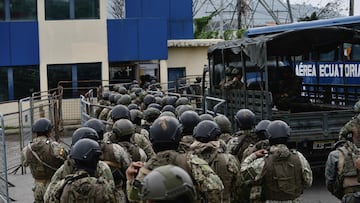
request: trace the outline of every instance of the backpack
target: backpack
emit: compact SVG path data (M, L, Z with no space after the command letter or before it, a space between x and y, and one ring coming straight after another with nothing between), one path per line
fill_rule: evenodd
M118 144L126 149L130 155L132 161L134 162L138 161L142 161L142 157L140 153L140 150L143 150L138 146L129 142L123 141L125 142L118 142Z
M60 200L61 203L69 203L73 202L80 203L91 203L104 202L107 200L106 196L106 189L105 191L106 184L105 180L92 177L89 177L87 173L82 174L70 175L65 178L65 181L61 195Z

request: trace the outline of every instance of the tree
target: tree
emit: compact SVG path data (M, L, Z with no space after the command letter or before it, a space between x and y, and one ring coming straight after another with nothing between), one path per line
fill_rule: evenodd
M112 0L109 4L110 12L112 16L116 19L121 19L125 17L125 0Z

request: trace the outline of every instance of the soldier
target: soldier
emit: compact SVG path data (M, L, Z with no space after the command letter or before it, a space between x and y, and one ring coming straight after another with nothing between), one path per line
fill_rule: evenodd
M359 174L360 166L360 151L357 146L359 143L359 133L350 133L345 136L340 135L340 141L334 146L338 147L328 155L328 157L325 168L325 172L326 184L327 188L330 192L344 203L352 203L360 201L360 178Z
M221 143L219 138L221 131L217 124L213 121L206 120L201 122L194 128L193 135L196 140L190 145L190 151L206 161L209 165L221 179L224 185L223 198L223 203L239 202L240 197L236 191L239 187L240 182L238 179L240 172L240 164L236 157L228 153L224 153L224 147L221 147Z
M149 131L151 125L154 121L155 120L158 118L161 113L159 109L152 107L150 107L148 108L143 111L144 119L144 123L142 124L142 128L143 128L148 131Z
M214 117L210 114L206 113L202 114L200 116L201 121L207 120L214 121Z
M312 183L312 172L309 163L301 153L295 150L291 150L286 146L290 133L290 127L284 122L280 120L277 120L270 123L267 129L267 133L269 137L270 149L269 151L262 149L253 153L244 160L241 165L241 176L244 182L251 184L260 181L261 187L259 191L252 191L253 195L258 195L262 201L271 202L301 202L300 196L306 187L310 187Z
M182 153L177 151L181 137L181 125L176 118L167 116L162 116L154 122L150 129L150 136L156 155L150 158L144 166L142 162L133 162L127 170L127 193L130 201L139 201L138 193L139 185L147 174L156 168L164 165L171 164L181 167L188 172L194 181L199 195L198 194L197 203L201 200L214 203L221 202L221 193L223 189L223 185L221 180L205 161L192 153Z
M22 151L22 166L29 166L32 175L35 180L35 184L33 189L34 195L34 202L38 203L44 201L43 197L52 176L55 172L64 162L67 156L67 152L58 142L50 140L50 136L52 129L52 125L49 119L44 118L40 118L33 124L32 131L36 136L31 143L28 144Z
M227 152L228 152L236 156L240 162L242 159L244 150L251 144L254 144L259 141L259 140L256 134L254 133L255 115L251 110L247 109L241 109L236 113L235 118L236 122L239 130L234 134L234 138L228 141L227 146Z
M196 125L201 121L199 115L194 111L184 111L186 112L182 113L179 119L179 120L182 125L182 137L180 143L180 148L185 150L186 151L189 149L190 145L194 142L193 131Z
M155 154L152 148L150 141L143 136L139 134L135 133L135 127L131 121L127 119L121 119L117 121L116 121L114 125L113 124L112 134L110 138L111 143L116 143L125 148L126 148L130 155L132 161L145 161Z
M142 127L142 122L144 117L142 112L138 109L133 109L131 110L130 111L130 118L131 122L135 125L135 132L144 136L148 139L149 139L149 135L148 131L143 128Z
M244 85L242 81L241 82L242 78L242 74L241 71L237 68L233 68L231 73L233 77L231 80L227 81L224 85L224 89L241 89Z
M268 120L264 119L266 120L261 120L255 127L254 133L258 136L259 141L254 144L250 144L247 149L244 150L242 160L243 160L248 156L254 152L260 150L260 149L264 149L268 150L269 146L269 140L268 142L266 131L268 126L271 122L272 121Z
M113 108L110 112L110 117L111 119L109 123L113 122L111 123L113 124L108 124L106 127L107 134L106 132L104 135L104 139L103 137L104 142L108 142L111 136L111 133L112 127L115 122L120 119L130 119L130 112L127 106L119 104L114 107Z
M68 175L75 173L75 164L74 160L69 157L68 156L63 165L60 166L56 171L52 177L48 187L44 195L44 200L45 202L49 202L51 197L51 193L59 182L64 179ZM91 139L95 141L99 141L99 137L96 131L93 129L89 127L81 127L74 131L72 137L72 146L77 142L82 139L86 138ZM105 162L101 161L99 161L96 170L95 177L102 177L106 179L109 183L110 184L114 185L114 181L111 169L109 167Z
M341 128L339 133L339 137L345 137L349 134L351 133L354 134L354 133L359 134L360 130L360 115L359 117L360 109L360 101L357 101L354 106L354 110L357 114Z
M232 126L230 121L226 116L222 115L217 115L219 116L214 117L214 120L218 125L221 131L221 134L219 138L220 139L224 141L226 144L231 138L232 140Z
M141 189L139 196L146 203L159 203L164 201L174 203L194 203L196 196L195 188L191 178L189 174L183 169L177 166L171 165L164 165L166 166L161 166L155 169L145 176Z
M50 202L67 202L71 203L80 202L117 202L114 191L115 189L112 184L109 184L106 179L102 178L95 178L96 169L98 164L99 158L101 154L101 150L99 145L96 141L86 138L80 140L72 146L70 152L70 156L75 162L75 173L67 176L57 184L53 191L50 192Z

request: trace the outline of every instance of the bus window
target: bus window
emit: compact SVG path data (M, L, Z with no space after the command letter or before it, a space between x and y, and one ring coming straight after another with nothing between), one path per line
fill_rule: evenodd
M333 50L329 52L321 53L319 55L319 61L332 61L337 60L336 54L335 50Z
M351 56L350 60L355 61L359 61L360 59L360 45L356 44L354 44L353 46L352 44L351 51L350 56Z

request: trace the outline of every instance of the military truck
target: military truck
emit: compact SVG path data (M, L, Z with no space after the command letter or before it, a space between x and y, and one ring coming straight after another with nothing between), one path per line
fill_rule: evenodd
M328 154L333 148L335 143L338 139L338 134L341 127L354 116L353 105L360 97L360 86L347 85L343 83L335 83L327 84L321 83L321 78L317 76L317 82L308 83L304 78L296 74L299 63L306 55L317 53L327 53L340 47L345 43L360 44L359 33L351 29L340 27L328 27L324 28L314 28L302 30L292 30L274 34L221 42L209 48L208 53L209 62L204 69L203 82L208 81L208 86L204 88L204 95L221 98L227 101L227 106L221 109L231 120L240 108L248 108L255 113L258 121L265 119L275 120L279 119L288 123L292 129L290 141L290 145L303 153L313 167L323 167ZM233 78L232 72L242 72L242 88L228 88L222 84L229 82ZM319 73L319 69L315 68L315 73ZM338 63L345 63L339 59Z

